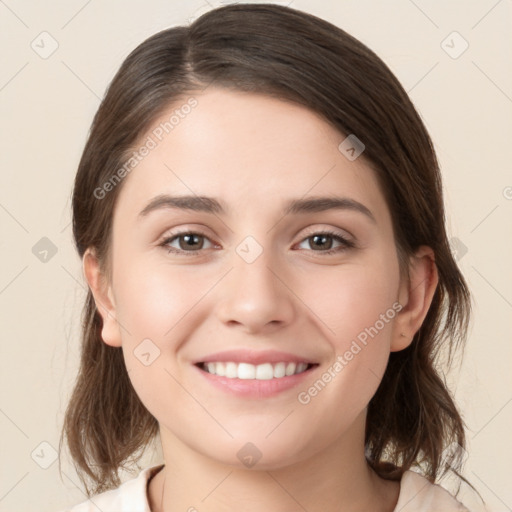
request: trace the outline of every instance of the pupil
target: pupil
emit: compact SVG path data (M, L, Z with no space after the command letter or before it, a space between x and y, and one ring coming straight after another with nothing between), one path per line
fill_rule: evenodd
M324 235L314 235L313 238L315 244L317 244L321 245L325 244L327 239L331 237ZM330 248L332 244L332 239L331 242L326 248L328 249ZM318 242L320 239L320 243Z
M199 235L193 234L191 235L183 235L183 240L184 238L186 247L190 248L194 245L198 244Z
M187 247L191 247L200 243L198 242L199 238L199 235L193 234L191 235L183 235L183 238ZM314 235L313 238L314 244L318 246L322 246L326 244L330 236L322 235ZM331 241L326 248L330 248L332 245L332 239Z

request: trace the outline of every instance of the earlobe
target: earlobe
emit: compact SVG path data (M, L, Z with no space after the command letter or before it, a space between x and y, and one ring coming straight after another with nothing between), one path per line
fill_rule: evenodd
M119 347L122 345L119 325L116 318L115 302L110 284L106 283L106 278L102 273L98 259L93 249L88 248L84 254L82 261L83 269L84 274L94 299L98 311L102 319L102 330L101 335L104 342L109 345L115 347Z
M396 318L393 331L393 338L391 344L391 351L399 351L408 347L412 342L414 336L421 326L427 314L433 299L438 283L438 274L433 250L427 246L421 246L410 260L409 271L410 277L408 281L401 283L399 297L399 301L402 307Z

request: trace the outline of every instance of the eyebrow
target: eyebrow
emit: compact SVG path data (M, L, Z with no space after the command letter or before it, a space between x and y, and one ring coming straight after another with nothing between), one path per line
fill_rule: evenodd
M376 219L370 210L366 206L359 202L347 197L328 196L326 197L311 197L292 200L285 204L283 211L283 215L303 213L320 212L331 210L348 210L358 212L364 215L374 223L376 223ZM144 208L139 214L139 218L144 217L153 211L165 209L175 209L188 210L216 214L225 214L226 212L221 203L216 199L211 197L191 195L177 196L173 196L162 194L153 198Z

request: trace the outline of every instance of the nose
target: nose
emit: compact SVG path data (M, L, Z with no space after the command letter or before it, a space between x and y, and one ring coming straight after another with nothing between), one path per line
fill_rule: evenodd
M235 253L233 262L234 266L224 280L219 294L220 298L217 304L217 311L219 319L225 324L231 326L238 326L248 333L266 333L290 324L293 320L296 310L294 302L296 296L287 282L285 274L270 257L271 251L265 251L252 263L246 262Z

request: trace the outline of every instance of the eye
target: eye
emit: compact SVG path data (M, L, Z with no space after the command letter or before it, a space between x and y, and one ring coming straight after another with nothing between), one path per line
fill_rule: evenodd
M214 244L209 239L206 235L198 232L188 231L173 234L164 239L160 245L168 249L169 253L191 256L197 255L201 250L213 248ZM303 240L298 246L308 242L311 250L326 255L340 252L356 246L354 242L344 237L341 233L337 233L332 231L323 231L314 233Z
M349 248L355 247L355 243L353 241L349 240L339 233L328 231L322 231L311 235L304 239L300 244L308 243L314 252L320 252L323 254L331 254L341 252ZM333 241L339 242L338 246L333 247Z
M203 234L195 232L184 232L180 233L177 233L163 240L161 246L168 248L168 252L180 254L189 253L188 255L193 255L203 249L212 248L213 246L212 242ZM205 247L205 240L210 244L210 246ZM178 243L178 247L171 245Z

